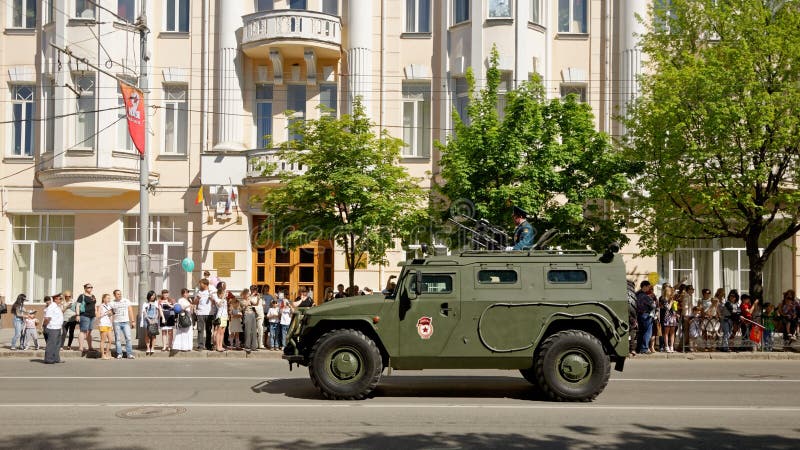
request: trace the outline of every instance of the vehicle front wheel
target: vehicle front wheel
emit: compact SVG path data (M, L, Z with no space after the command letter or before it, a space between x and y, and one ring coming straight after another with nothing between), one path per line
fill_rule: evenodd
M380 353L375 343L360 331L349 329L341 329L328 332L321 336L314 344L310 355L309 370L311 379L314 384L326 398L337 400L358 400L363 399L370 395L379 382L383 367Z
M602 345L597 338L586 332L578 330L566 330L554 334L548 337L541 346L534 364L538 385L549 398L556 401L577 401L588 402L594 400L604 389L608 382L610 374L610 364L608 356L604 352Z

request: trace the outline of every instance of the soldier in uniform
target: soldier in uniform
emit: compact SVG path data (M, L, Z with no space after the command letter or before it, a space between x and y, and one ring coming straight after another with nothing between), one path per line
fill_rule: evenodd
M529 250L533 247L535 233L532 226L527 222L527 212L516 206L514 206L512 215L516 226L514 233L514 245L510 250Z

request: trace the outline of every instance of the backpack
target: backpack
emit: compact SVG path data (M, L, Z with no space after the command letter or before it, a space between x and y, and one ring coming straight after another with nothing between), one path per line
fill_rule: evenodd
M157 309L158 307L154 304L149 304L146 308L146 316L147 320L151 323L156 321L157 315Z
M178 314L177 325L178 323L179 328L190 328L192 324L191 319L188 314L184 311L182 311L182 312Z

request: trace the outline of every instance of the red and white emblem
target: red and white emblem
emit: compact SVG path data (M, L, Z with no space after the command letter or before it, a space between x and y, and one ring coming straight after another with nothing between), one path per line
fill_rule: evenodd
M432 336L433 332L432 317L421 317L417 323L417 329L419 336L423 339L428 339Z

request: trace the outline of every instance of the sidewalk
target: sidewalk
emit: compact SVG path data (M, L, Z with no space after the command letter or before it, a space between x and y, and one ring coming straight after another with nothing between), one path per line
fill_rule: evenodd
M800 360L800 340L793 342L793 345L774 352L758 352L746 351L725 353L721 352L665 353L658 352L647 355L638 355L628 360L663 360L667 359L700 360ZM152 355L146 356L144 351L134 349L134 353L137 359L166 358L236 358L259 359L281 359L282 352L263 349L249 354L242 350L231 350L223 352L210 351L170 352L160 352L161 336L156 339L156 351ZM29 358L44 358L44 339L40 335L39 340L40 350L36 351L30 350L10 350L10 342L13 336L13 328L1 328L0 333L0 358L8 357ZM81 353L76 350L62 350L60 354L64 358L72 358L81 357ZM93 345L95 349L99 349L99 331L93 330ZM89 353L88 358L100 358L100 352ZM77 334L73 343L73 348L78 348ZM112 342L112 354L116 351Z
M137 350L136 346L138 342L136 338L133 338L134 348L134 354L137 359L168 358L214 358L281 359L282 351L271 351L264 349L247 354L244 350L231 350L223 352L209 351L197 351L181 352L177 351L161 352L161 337L156 338L156 351L151 355L147 356L144 350ZM3 327L0 331L0 359L7 357L43 359L45 342L43 336L39 333L39 350L10 350L10 343L13 336L13 328ZM92 334L95 352L87 354L88 358L100 358L99 330L94 330ZM81 352L76 350L61 350L60 354L61 358L81 358ZM77 328L72 348L77 350L78 346ZM111 351L115 355L115 346L112 340ZM196 340L196 332L192 342Z

